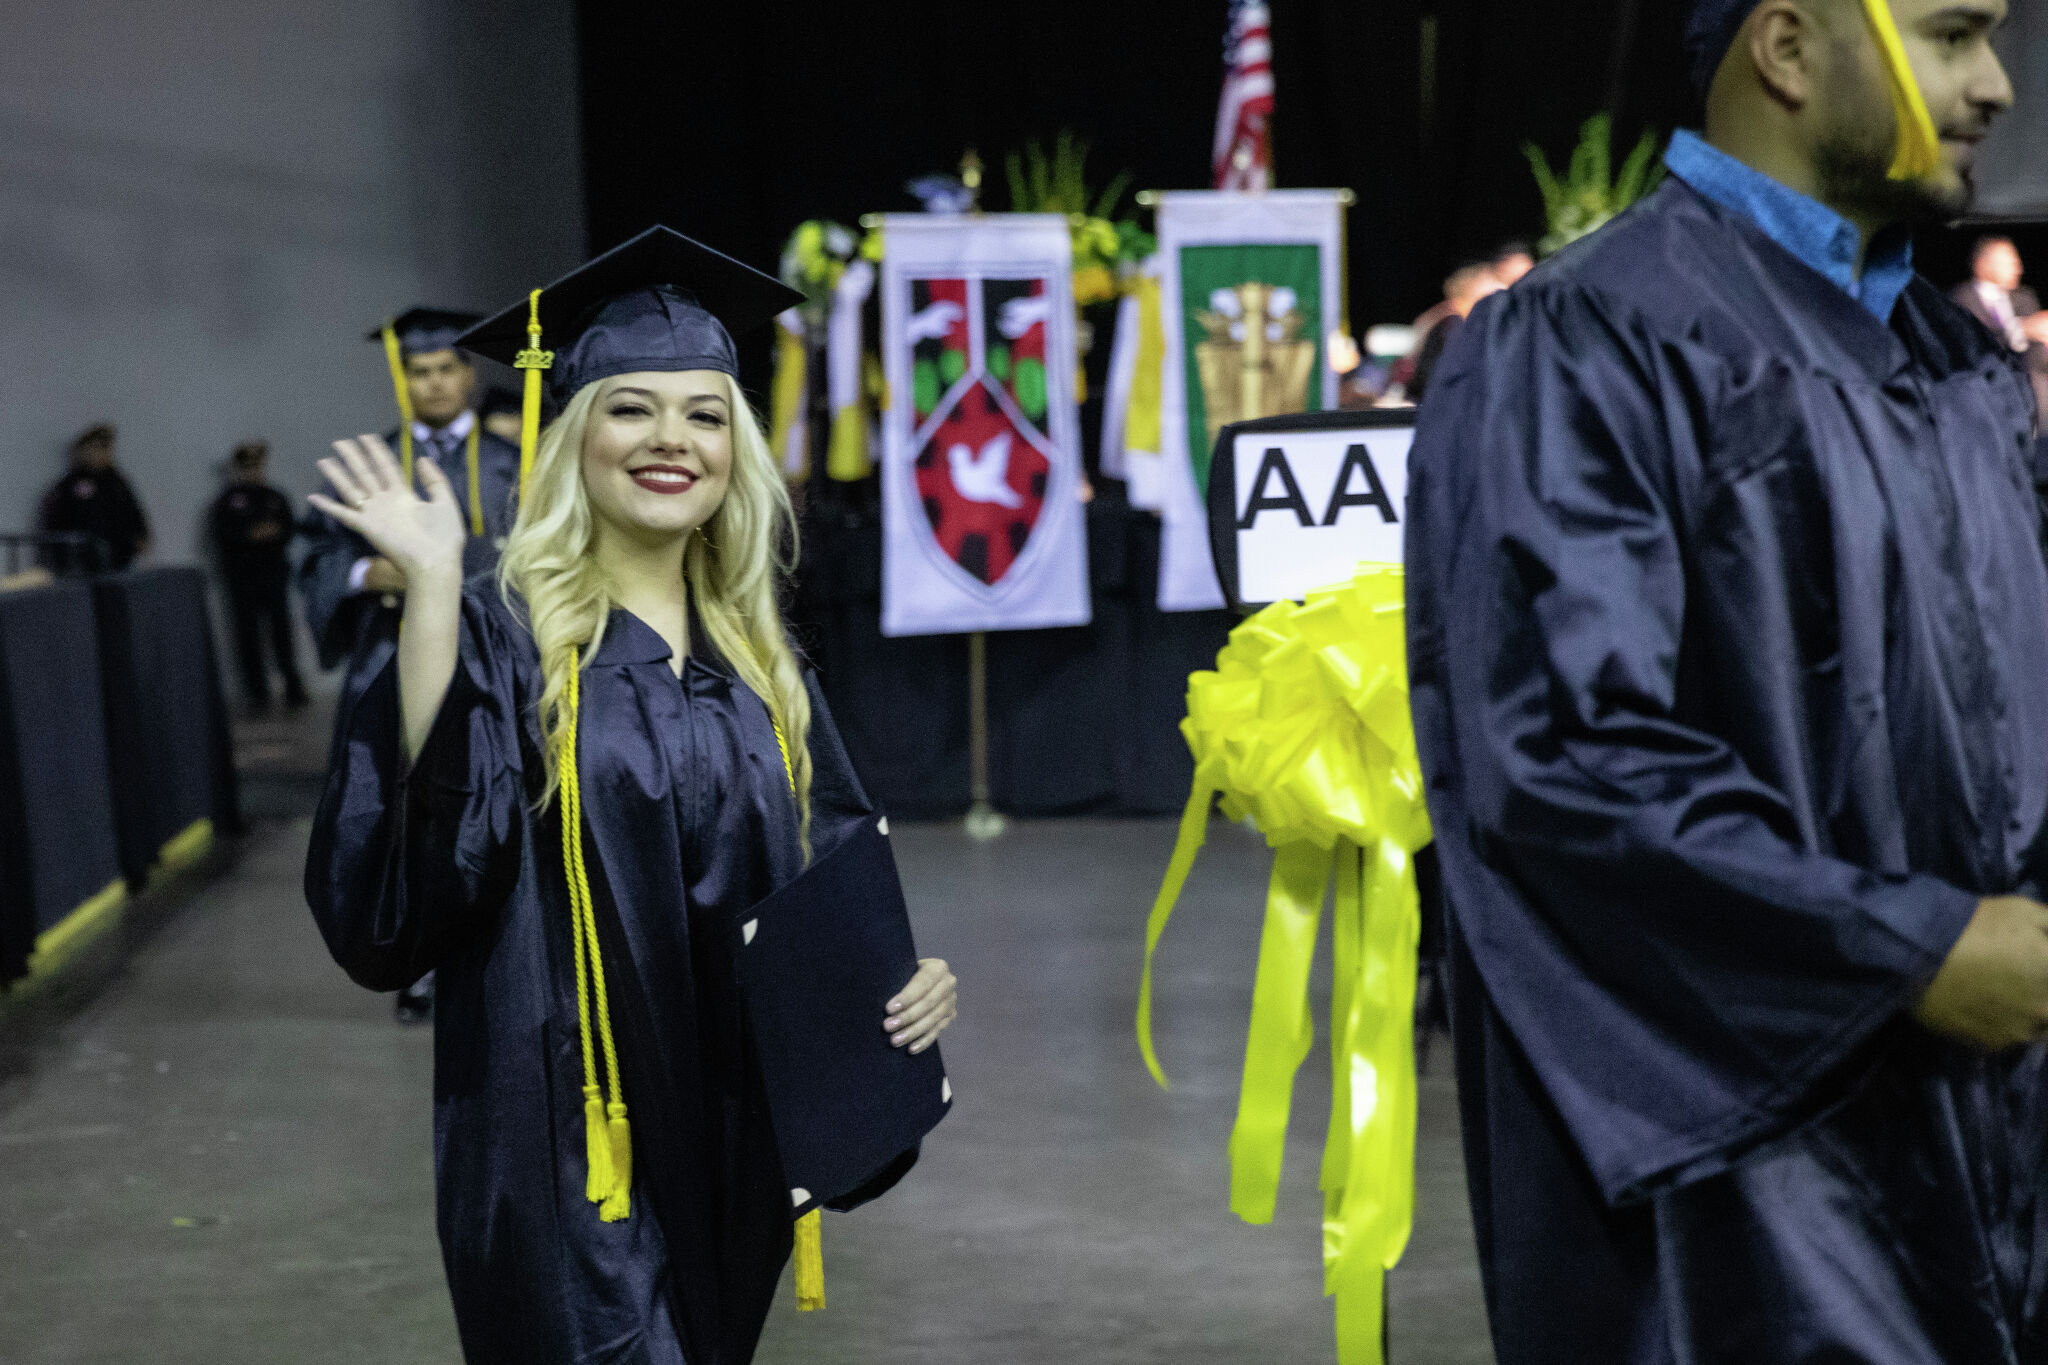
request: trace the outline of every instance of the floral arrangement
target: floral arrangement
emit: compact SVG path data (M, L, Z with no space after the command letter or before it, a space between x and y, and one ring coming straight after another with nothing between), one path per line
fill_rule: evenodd
M1118 174L1100 194L1091 196L1086 185L1085 166L1089 147L1067 130L1057 134L1050 155L1036 139L1004 160L1012 212L1064 213L1072 224L1075 300L1082 307L1116 298L1140 264L1156 250L1156 240L1133 220L1112 218L1131 181L1129 173Z
M1543 152L1531 142L1522 148L1544 198L1548 231L1538 244L1539 254L1546 256L1591 233L1655 188L1662 178L1663 168L1653 162L1660 140L1655 129L1646 129L1616 175L1612 175L1612 119L1605 113L1594 115L1582 125L1579 141L1563 174L1553 170Z
M784 283L805 294L804 309L821 319L830 307L833 293L850 261L854 259L863 244L853 229L833 220L809 220L796 227L785 247L780 263L779 274Z

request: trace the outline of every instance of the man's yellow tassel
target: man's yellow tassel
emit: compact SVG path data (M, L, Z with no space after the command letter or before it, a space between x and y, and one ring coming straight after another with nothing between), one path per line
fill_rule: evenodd
M1940 141L1892 13L1890 0L1863 0L1885 64L1898 128L1897 150L1888 177L1901 181L1918 180L1935 172L1941 165Z
M630 1132L624 1103L615 1101L609 1106L608 1135L612 1176L609 1190L600 1208L601 1221L614 1222L626 1220L630 1215L630 1191L632 1175Z
M614 1183L614 1174L611 1143L607 1127L605 1108L599 1087L594 1083L583 1087L587 1162L586 1197L590 1202L599 1203L608 1198Z
M821 1213L814 1208L795 1223L795 1287L799 1311L820 1311L826 1307L821 1244Z
M388 322L382 330L382 338L400 415L399 428L402 470L409 487L412 482L414 459L413 415L401 343L392 325Z

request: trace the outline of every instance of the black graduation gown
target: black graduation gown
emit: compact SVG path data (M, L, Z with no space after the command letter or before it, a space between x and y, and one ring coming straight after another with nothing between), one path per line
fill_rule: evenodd
M334 957L363 986L391 991L437 968L435 1144L440 1238L465 1354L475 1364L740 1365L750 1359L792 1240L791 1207L736 986L737 915L803 870L796 811L766 706L713 654L702 631L679 681L660 636L629 613L616 610L581 684L580 768L590 873L635 1150L632 1217L606 1225L586 1198L580 1043L558 802L537 814L540 674L532 640L491 587L472 585L465 597L456 677L417 764L403 770L393 650L379 641L364 659L365 689L339 740L308 856L306 894ZM813 846L821 857L871 812L821 696L812 686ZM912 1154L838 1208L873 1198L907 1170Z
M1994 1365L2043 1360L2043 1051L1987 1056L1935 1039L1906 1016L1985 893L2042 894L2048 782L2048 587L2027 460L2034 413L2025 379L1981 328L1922 279L1911 283L1889 326L1750 225L1673 180L1635 211L1478 309L1438 372L1410 461L1409 618L1413 704L1452 930L1453 1012L1472 1199L1496 1347L1502 1365L1674 1362Z
M381 594L351 592L348 581L354 564L377 553L366 540L321 513L311 512L303 525L307 548L299 568L299 587L322 669L335 667L363 647L372 635L389 635L396 628L397 609L385 605ZM486 431L479 433L478 453L479 485L486 535L469 537L464 554L465 575L472 578L494 573L503 541L516 519L519 448ZM454 458L441 462L468 527L468 480L460 443ZM395 429L384 436L395 452L398 435Z

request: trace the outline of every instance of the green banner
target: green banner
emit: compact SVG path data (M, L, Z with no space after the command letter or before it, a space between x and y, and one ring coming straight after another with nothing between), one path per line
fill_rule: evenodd
M1181 246L1179 256L1189 461L1204 495L1217 432L1225 425L1253 418L1319 410L1322 406L1321 248L1313 244L1245 244Z

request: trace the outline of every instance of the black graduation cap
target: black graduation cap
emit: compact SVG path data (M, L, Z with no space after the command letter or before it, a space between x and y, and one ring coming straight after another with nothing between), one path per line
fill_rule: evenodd
M917 1055L891 1045L883 1026L887 1004L914 976L918 963L898 875L883 823L870 815L844 840L777 893L737 915L743 987L794 1218L860 1191L908 1155L950 1109L951 1091L936 1044Z
M388 331L396 336L402 356L408 356L455 348L459 336L478 321L479 314L426 307L415 307L370 331L365 339L373 342L382 341Z
M737 356L730 334L764 325L784 310L802 303L804 296L772 277L666 227L655 226L583 265L541 290L536 305L541 347L553 347L552 363L545 369L549 397L557 411L588 383L625 373L711 370L737 376ZM529 336L536 309L533 300L524 299L463 333L457 344L482 355L517 367L521 353L536 348Z
M1695 91L1704 99L1739 30L1762 0L1692 0L1685 35L1686 54Z

